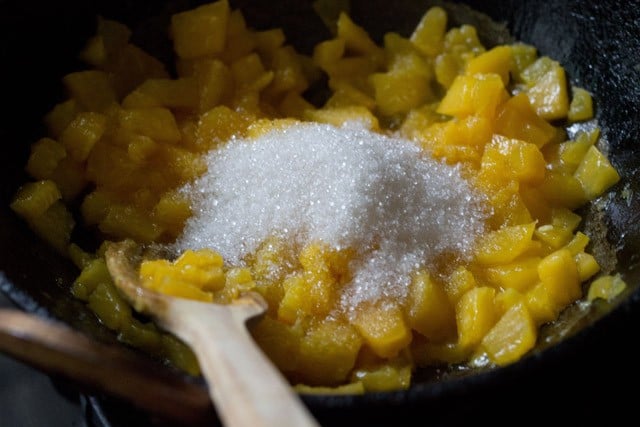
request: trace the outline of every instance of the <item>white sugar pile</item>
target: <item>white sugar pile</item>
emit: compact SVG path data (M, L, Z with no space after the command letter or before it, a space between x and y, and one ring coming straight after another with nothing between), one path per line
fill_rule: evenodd
M243 257L255 251L266 238L274 234L299 243L320 240L336 248L353 247L361 255L352 264L353 280L341 297L342 308L347 310L364 301L375 301L384 296L401 299L406 296L410 273L431 263L438 254L454 251L464 257L469 254L474 239L483 229L485 216L481 195L474 193L456 168L434 160L411 142L374 133L354 124L340 128L317 123L299 123L283 130L274 130L253 140L235 140L208 154L208 173L185 189L192 199L194 214L174 246L175 251L208 247L219 251L230 265L241 265Z

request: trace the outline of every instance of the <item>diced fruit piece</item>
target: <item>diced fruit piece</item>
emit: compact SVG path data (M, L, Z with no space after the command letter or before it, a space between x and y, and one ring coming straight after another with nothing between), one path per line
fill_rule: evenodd
M152 139L172 143L178 142L181 138L181 134L177 126L175 118L169 109L161 108L137 108L135 109L123 109L118 112L118 121L121 131L147 136Z
M581 297L581 291L578 270L574 258L567 248L563 248L552 253L543 258L538 266L538 273L540 280L546 289L548 293L550 300L559 310Z
M333 320L326 320L310 328L300 342L300 351L299 368L305 383L310 384L339 384L345 381L353 368L361 346L362 340L352 326Z
M397 72L380 73L372 74L370 78L375 94L376 103L381 114L388 116L396 114L405 113L412 109L422 105L432 97L429 81L422 75L418 73L406 72L401 71Z
M593 118L593 103L591 95L589 92L582 88L576 87L572 87L572 97L568 113L568 119L573 122L588 120Z
M112 279L106 265L104 258L96 258L88 263L83 269L72 285L72 292L75 297L85 301L87 301L89 297L100 283L112 283Z
M366 392L379 392L399 390L404 390L410 387L411 380L412 366L408 362L396 359L392 364L382 364L370 366L366 366L355 370L352 375L352 381L356 381L361 382Z
M473 347L480 343L486 334L493 326L497 320L496 312L494 301L496 293L493 288L485 287L478 287L472 289L463 295L456 305L456 319L458 334L458 344L464 348L468 348Z
M99 225L100 230L108 235L118 238L131 238L139 242L150 242L154 241L161 235L162 231L159 226L151 221L147 215L131 206L115 205L110 205L105 216L102 220Z
M558 62L545 60L541 58L529 67L523 72L523 76L529 75L528 81L530 86L526 92L533 107L539 116L547 120L552 120L561 119L566 117L569 109L569 99L566 76L564 68ZM540 61L544 61L544 66L540 65Z
M491 73L498 74L505 86L509 83L509 74L512 67L512 51L510 46L499 46L483 53L467 62L466 71L467 74L482 74Z
M73 119L80 110L77 103L73 98L58 104L48 113L44 116L44 121L52 137L57 138Z
M581 184L587 198L591 200L603 194L608 188L617 183L620 179L619 174L609 161L595 146L591 146L587 151L582 161L576 170L574 176Z
M171 334L161 334L161 348L160 352L161 356L172 362L176 367L193 376L198 376L200 373L200 369L197 358L188 346Z
M26 166L27 172L36 179L43 180L51 178L59 163L67 154L63 145L56 141L50 138L42 138L31 146L31 153Z
M452 338L455 333L455 312L442 286L431 278L427 272L420 272L412 278L410 289L407 313L409 326L423 335L427 338L434 341L441 341Z
M600 298L608 301L612 300L625 290L627 286L619 273L614 275L606 275L597 279L590 285L587 298L590 301Z
M443 47L443 43L447 22L447 14L441 7L432 7L424 14L411 36L410 40L420 51L429 56L434 57L442 51Z
M380 49L370 37L366 30L353 22L347 13L342 12L339 16L337 24L337 38L343 40L344 40L346 49L354 53L361 54L380 54Z
M522 43L513 43L511 47L513 57L512 66L512 73L515 81L522 82L522 72L537 59L537 49L533 46Z
M158 352L161 345L161 333L153 322L144 323L133 317L129 323L119 331L118 340L124 343L149 352Z
M593 255L581 252L573 256L574 257L580 281L583 282L590 278L600 271L600 267L597 261Z
M348 122L354 122L362 124L368 129L375 130L379 129L379 122L375 115L371 111L364 107L360 106L352 106L350 107L344 107L326 108L315 110L307 110L304 115L305 118L311 120L322 123L328 123L338 127Z
M199 102L198 84L196 78L179 78L177 79L148 79L127 96L122 102L122 106L126 108L155 107L178 108L193 108L197 106Z
M220 52L224 49L230 12L228 0L219 0L187 11L174 14L171 19L171 33L174 44L174 48L179 57L188 59L212 55Z
M507 264L496 266L487 267L486 273L488 280L493 284L504 289L514 289L521 292L525 292L537 283L538 279L537 267L541 259L538 257L530 257Z
M298 318L307 315L323 315L328 314L334 301L335 295L332 282L325 277L322 277L306 270L303 274L292 276L286 279L283 285L285 292L278 310L278 316L281 320L292 323Z
M476 75L463 75L456 78L440 103L437 112L441 114L449 115L460 118L470 115L476 114L490 118L494 117L497 106L509 98L500 76L496 74L478 74Z
M397 355L401 349L407 346L411 341L412 336L400 308L394 305L386 307L378 306L363 305L358 308L354 321L354 325L368 346L372 349L374 353L381 357L388 358Z
M461 296L471 289L476 287L477 285L474 275L464 267L460 266L450 275L449 279L445 285L445 291L453 304L457 303Z
M537 328L525 304L516 304L507 311L485 336L482 340L480 348L488 354L491 360L500 365L505 365L516 361L519 359L534 346L537 338Z
M495 124L496 132L507 137L522 140L534 144L539 148L547 144L555 137L556 133L555 128L542 118L538 116L532 107L526 94L522 93L511 98L498 108Z
M100 282L91 293L88 298L89 307L98 317L103 324L112 330L120 330L127 327L131 320L131 308L120 294L112 283Z
M535 228L535 223L531 223L520 225L508 226L489 233L480 237L476 249L476 258L478 262L484 265L492 265L509 263L523 253L529 248Z
M33 219L39 217L57 201L61 199L61 194L58 188L54 182L49 180L37 181L39 182L27 183L21 187L15 197L10 206L18 214L27 219Z
M99 112L103 111L108 107L115 103L117 99L109 74L102 71L90 70L71 73L62 78L64 83L70 93L71 97L77 101L80 106L90 111Z
M105 131L107 126L107 117L103 114L91 112L80 112L72 121L62 133L60 140L66 150L73 159L80 162L85 161L96 142L101 138Z

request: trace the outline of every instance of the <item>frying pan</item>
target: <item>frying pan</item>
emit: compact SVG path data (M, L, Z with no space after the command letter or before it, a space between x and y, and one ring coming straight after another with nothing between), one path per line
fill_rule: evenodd
M513 365L484 372L419 372L410 390L357 396L306 396L302 397L323 425L460 425L480 421L521 423L626 419L637 411L633 405L640 397L633 389L640 376L638 341L640 326L640 146L640 2L559 0L481 0L464 2L483 16L469 11L464 5L446 4L453 24L471 23L477 26L481 38L488 46L514 39L535 45L541 54L550 56L563 64L572 83L594 93L596 116L610 160L623 178L599 203L583 208L584 226L594 238L593 251L605 269L620 272L630 287L612 303L598 301L586 310L568 309L558 324L545 330L535 351ZM118 20L135 29L134 41L159 58L169 60L171 47L165 39L149 36L165 32L169 14L198 4L188 1L66 0L0 0L0 80L3 106L0 127L0 200L0 289L25 311L60 320L101 342L119 346L111 333L101 326L83 304L73 299L66 290L77 274L75 267L48 248L7 207L18 186L28 179L23 170L30 144L44 134L41 118L63 95L60 77L81 67L77 54L94 29L96 15ZM312 12L310 1L288 0L255 1L241 0L230 3L244 11L250 25L257 29L283 26L290 42L303 52L330 34ZM351 16L378 40L391 29L407 36L431 1L410 0L352 0ZM155 419L118 400L100 396L91 398L89 424L115 427L121 425L168 425L168 421Z

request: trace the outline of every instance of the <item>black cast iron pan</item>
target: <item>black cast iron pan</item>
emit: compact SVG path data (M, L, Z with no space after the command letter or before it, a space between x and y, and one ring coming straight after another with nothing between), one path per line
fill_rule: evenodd
M435 383L432 376L419 377L409 391L355 396L304 396L305 401L323 425L459 425L482 421L505 423L613 421L636 415L634 404L640 397L634 389L640 376L638 343L640 324L640 195L640 2L613 1L543 0L481 0L464 2L487 16L483 18L457 6L451 9L454 25L464 22L476 25L485 44L507 42L509 36L537 46L541 54L552 56L564 66L572 82L594 93L597 119L609 148L608 156L623 178L604 202L602 212L586 207L587 227L597 234L595 252L605 266L621 273L631 288L611 304L597 303L588 311L569 310L560 326L547 332L538 349L516 364L488 372L442 378ZM21 309L65 322L101 342L119 346L112 335L99 324L87 309L68 294L67 287L77 273L74 266L48 249L7 207L18 186L28 179L23 170L31 143L44 134L41 118L62 95L60 77L83 66L75 58L87 38L93 34L96 14L121 21L136 30L133 40L158 57L169 59L170 45L148 36L166 29L166 17L173 12L193 6L197 1L92 1L0 0L0 81L3 105L0 126L0 199L0 287ZM250 24L256 28L285 27L289 41L303 51L329 35L319 20L314 18L308 0L255 1L243 0L230 3L243 9ZM432 0L352 1L351 17L378 38L390 30L409 33ZM120 401L100 396L90 398L88 423L106 426L167 424Z

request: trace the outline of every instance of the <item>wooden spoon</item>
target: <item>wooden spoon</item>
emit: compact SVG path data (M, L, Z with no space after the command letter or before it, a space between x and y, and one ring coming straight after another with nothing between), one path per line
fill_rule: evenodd
M256 344L246 328L246 320L265 313L266 303L258 293L248 293L229 305L206 303L163 295L143 288L139 282L136 266L141 256L138 246L130 241L110 244L105 253L106 263L116 285L130 301L136 310L151 315L158 325L182 339L196 354L208 386L210 396L223 423L228 427L250 427L315 426L319 425L287 381Z

